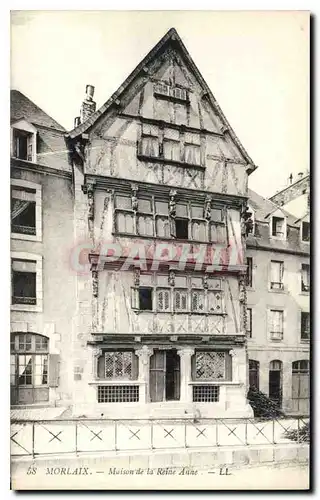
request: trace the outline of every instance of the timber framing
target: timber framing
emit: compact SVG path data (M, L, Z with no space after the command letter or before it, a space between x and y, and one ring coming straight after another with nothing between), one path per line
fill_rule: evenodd
M165 50L168 44L170 43L181 52L191 70L198 80L203 92L202 97L208 101L218 114L223 124L223 129L230 134L230 136L238 147L248 164L247 171L248 174L252 173L257 167L252 160L234 132L216 100L211 91L191 57L176 30L172 27L137 66L124 82L103 106L94 113L83 123L68 133L65 138L73 140L81 134L88 131L97 121L103 115L114 105L121 106L121 96L127 89L139 76L148 74L148 65Z

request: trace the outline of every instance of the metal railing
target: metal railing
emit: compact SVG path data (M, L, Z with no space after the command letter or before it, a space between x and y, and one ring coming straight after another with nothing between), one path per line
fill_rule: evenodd
M54 455L67 454L96 453L138 450L196 449L203 448L236 447L255 445L287 445L297 442L305 442L305 427L310 420L306 418L289 418L269 420L241 419L213 419L199 418L179 420L179 419L63 419L29 421L17 420L11 420L11 457ZM296 435L292 441L292 433Z

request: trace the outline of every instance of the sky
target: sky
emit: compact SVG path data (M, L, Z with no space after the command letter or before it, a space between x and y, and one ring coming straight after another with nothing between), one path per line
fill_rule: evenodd
M68 130L73 129L74 117L79 115L80 106L84 97L86 84L94 85L97 108L101 107L141 60L171 27L175 27L239 139L258 168L249 178L249 187L265 197L270 196L287 185L290 173L295 177L309 168L309 20L307 12L297 11L225 12L219 11L11 11L11 87L22 92Z

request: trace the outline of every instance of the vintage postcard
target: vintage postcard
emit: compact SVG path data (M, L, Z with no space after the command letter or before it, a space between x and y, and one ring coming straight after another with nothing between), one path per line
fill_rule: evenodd
M13 490L254 490L309 490L310 272L309 77L309 11L11 11L11 330L10 334L11 432L11 484Z

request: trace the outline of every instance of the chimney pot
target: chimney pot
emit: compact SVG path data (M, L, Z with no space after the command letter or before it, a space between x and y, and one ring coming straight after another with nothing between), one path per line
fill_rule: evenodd
M298 174L298 178L301 179L303 176L303 172L299 172Z
M74 122L74 128L78 127L81 123L80 116L76 116L78 117L75 117Z
M95 87L91 85L86 85L86 94L88 99L91 100L93 99Z

